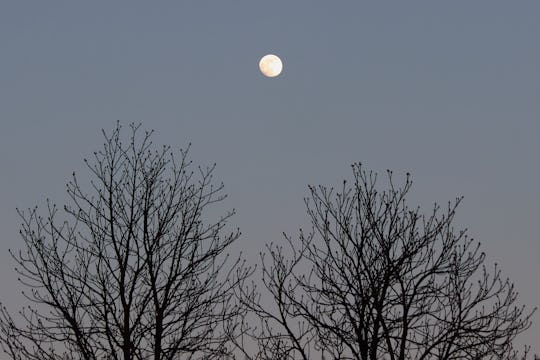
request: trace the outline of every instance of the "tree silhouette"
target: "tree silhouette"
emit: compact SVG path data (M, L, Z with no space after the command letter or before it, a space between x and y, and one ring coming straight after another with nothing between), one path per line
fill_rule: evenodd
M236 336L235 320L243 310L234 300L233 291L251 272L238 258L230 260L225 250L239 237L239 230L227 232L226 224L235 211L228 211L212 220L215 205L225 198L222 184L213 184L214 167L194 167L188 157L188 150L180 151L180 156L175 156L167 146L156 148L151 141L152 132L141 133L138 126L132 125L125 144L119 123L109 135L104 130L105 142L102 150L94 153L93 161L85 161L91 173L91 182L85 188L75 174L66 187L71 201L61 210L48 201L45 213L41 215L37 208L19 212L22 219L21 235L25 246L23 250L13 253L21 283L27 288L22 294L34 305L22 309L17 319L3 306L0 312L0 341L5 352L13 359L87 359L204 359L224 357L228 354L227 340Z
M386 359L397 360L504 359L519 358L511 346L515 337L530 326L531 313L517 303L517 294L512 283L502 275L498 265L488 269L479 243L468 237L465 230L454 230L453 223L460 198L442 210L437 204L429 214L423 215L418 208L408 208L406 201L412 183L408 174L402 186L395 186L392 173L388 172L389 187L383 191L376 188L377 174L364 171L358 163L352 166L354 179L351 185L345 181L339 190L322 186L310 186L310 196L306 200L307 211L313 229L308 233L301 231L297 240L285 235L287 247L270 243L262 257L262 291L255 286L245 287L238 297L258 316L259 325L254 326L252 320L244 322L244 327L258 344L258 352L252 353L246 350L246 343L236 342L247 358L256 359Z

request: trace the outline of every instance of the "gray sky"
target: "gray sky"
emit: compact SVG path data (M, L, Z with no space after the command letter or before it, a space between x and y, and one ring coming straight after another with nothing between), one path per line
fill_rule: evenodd
M181 148L192 142L192 158L201 164L218 162L217 173L230 196L227 204L239 211L234 221L245 233L240 244L256 263L255 254L269 241L281 241L281 231L293 232L306 221L302 199L307 193L306 184L335 184L351 174L349 164L358 161L379 172L392 168L398 177L410 170L415 183L411 200L429 207L435 201L445 204L459 195L465 196L458 217L459 225L469 228L470 235L481 241L490 261L498 261L505 273L515 282L524 304L540 306L540 236L538 230L540 206L540 1L370 1L166 1L12 1L0 3L0 300L15 306L20 296L7 249L19 247L17 207L24 208L43 203L47 196L61 204L65 201L65 183L73 170L83 170L82 159L102 145L101 128L112 129L116 122L142 122L144 127L157 130L153 141ZM266 79L258 72L258 59L266 53L277 53L285 63L283 73L275 79ZM536 314L534 327L521 339L532 344L540 338L540 314Z

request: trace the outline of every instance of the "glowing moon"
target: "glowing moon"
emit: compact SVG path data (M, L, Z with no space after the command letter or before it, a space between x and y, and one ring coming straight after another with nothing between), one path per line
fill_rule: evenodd
M267 77L276 77L281 73L283 66L281 59L277 56L272 54L268 54L261 58L259 64L259 68L263 75Z

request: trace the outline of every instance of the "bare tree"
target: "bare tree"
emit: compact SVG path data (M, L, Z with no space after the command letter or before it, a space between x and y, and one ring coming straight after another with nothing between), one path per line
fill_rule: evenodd
M350 184L345 181L339 190L322 186L312 186L305 206L313 227L309 234L301 231L297 240L286 236L287 248L271 243L262 257L262 291L251 285L238 295L257 317L260 325L254 326L253 319L243 323L258 344L258 352L244 350L246 357L254 359L386 359L397 360L503 359L518 358L511 345L516 336L530 326L531 313L517 303L517 294L512 283L502 275L498 265L488 269L479 243L468 237L465 230L454 230L453 223L460 198L442 210L437 204L429 214L423 215L418 208L408 208L406 198L412 183L408 174L402 186L394 185L392 173L388 172L389 188L380 191L376 185L377 175L363 170L358 163L353 168L354 181ZM238 341L239 349L247 349L246 344Z
M240 286L251 270L238 258L230 259L226 251L239 236L239 230L226 230L227 222L235 211L228 211L217 217L213 206L225 199L222 184L213 184L214 167L193 167L186 150L175 156L169 147L155 148L151 141L152 132L141 133L139 126L131 125L129 136L122 136L121 126L117 126L109 135L104 131L105 141L103 149L94 153L93 161L85 161L92 175L86 191L76 173L66 187L71 202L61 210L49 202L43 215L35 208L25 212L19 211L22 221L21 235L26 248L12 253L21 282L27 290L22 293L33 304L22 309L18 316L12 316L3 305L0 312L0 342L4 351L14 360L31 359L47 360L66 359L197 359L224 358L229 355L227 340L236 336L235 318L243 312L232 296L234 288Z

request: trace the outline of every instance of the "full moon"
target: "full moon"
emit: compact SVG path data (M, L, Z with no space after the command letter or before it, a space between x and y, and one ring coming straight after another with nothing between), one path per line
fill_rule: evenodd
M281 59L277 55L269 54L262 57L259 63L259 68L263 75L267 77L274 77L278 76L281 72L283 67Z

